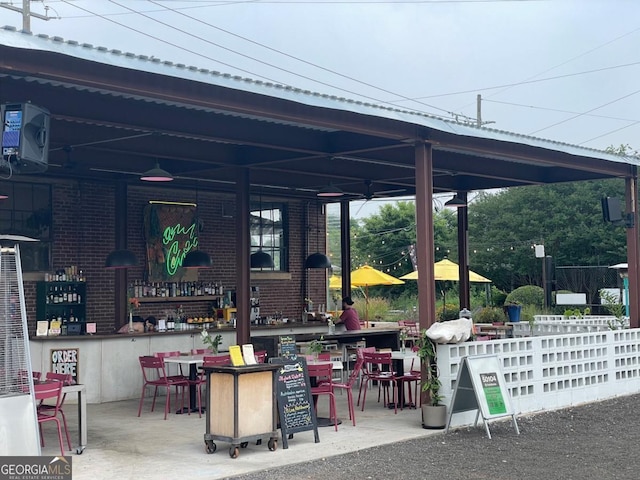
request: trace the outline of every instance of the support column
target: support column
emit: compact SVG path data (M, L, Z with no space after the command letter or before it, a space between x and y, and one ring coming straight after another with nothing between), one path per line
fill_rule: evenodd
M465 202L465 206L459 207L457 210L458 248L459 278L459 309L465 308L470 310L470 292L468 242L468 194L465 190L464 192L457 192L457 197Z
M432 176L433 172L432 149L430 144L420 143L415 146L416 186L416 223L418 282L418 301L420 329L425 329L435 322L436 316L436 307L434 269L434 244L432 203L433 199L433 183Z
M128 226L127 211L127 195L128 191L127 184L123 181L116 183L115 192L115 250L122 250L127 249L127 236ZM128 299L127 298L128 281L127 268L118 268L114 270L115 274L114 289L114 303L115 325L117 330L127 322Z
M342 296L351 296L351 263L350 220L350 207L348 199L340 202L340 216L341 254L342 282Z
M250 185L249 170L245 168L238 168L236 172L236 306L237 310L236 329L236 341L238 345L250 343L250 227Z
M638 187L637 167L634 167L633 176L625 178L625 194L627 230L627 252L629 295L628 304L629 308L630 328L640 328L640 284L639 267L638 263L640 254L640 241L638 229L638 201L637 197Z

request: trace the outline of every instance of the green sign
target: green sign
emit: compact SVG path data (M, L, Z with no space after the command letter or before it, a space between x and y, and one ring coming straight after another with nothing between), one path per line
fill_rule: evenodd
M506 414L507 410L500 386L498 380L497 374L495 373L480 373L480 378L490 415Z

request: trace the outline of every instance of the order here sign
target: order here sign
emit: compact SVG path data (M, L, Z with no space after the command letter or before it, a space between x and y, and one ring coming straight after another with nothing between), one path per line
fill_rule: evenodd
M79 363L79 348L70 348L68 349L51 349L50 353L51 365L51 373L69 374L73 377L74 383L79 383L79 375L78 371Z

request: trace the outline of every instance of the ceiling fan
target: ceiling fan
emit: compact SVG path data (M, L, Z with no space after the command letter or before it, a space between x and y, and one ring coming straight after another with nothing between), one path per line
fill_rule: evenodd
M361 205L356 213L357 216L361 209L371 200L375 198L383 198L395 193L405 192L407 190L404 188L399 188L384 190L374 191L372 188L373 181L369 179L365 179L364 182L366 189L365 193L359 197L365 199L365 202Z

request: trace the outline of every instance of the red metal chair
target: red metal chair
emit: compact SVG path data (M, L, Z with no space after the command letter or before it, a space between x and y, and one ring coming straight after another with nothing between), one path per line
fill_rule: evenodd
M61 415L69 449L71 451L72 446L65 415L62 407L67 394L63 392L59 405L52 405L44 402L40 402L38 409L44 412L48 410L52 411L56 408ZM57 381L62 382L63 387L69 385L73 385L73 377L69 374L62 374L50 372L46 372L46 381Z
M44 382L34 384L35 400L41 402L48 399L52 399L55 403L52 408L42 409L38 406L37 411L37 417L40 432L41 444L44 447L44 439L42 431L42 423L52 421L56 423L61 451L61 455L64 456L64 444L62 436L61 425L58 416L59 409L62 399L62 392L63 382L56 380Z
M182 365L177 365L177 372L180 372L173 375L168 375L168 378L174 381L188 381L189 377L183 373L182 369ZM177 357L181 356L180 351L171 351L167 352L156 352L155 356L162 359L169 357ZM178 387L176 387L176 403L178 398ZM165 367L166 372L169 373L169 368Z
M421 407L421 396L419 392L419 387L421 384L421 376L420 363L418 363L418 368L415 368L415 362L416 358L413 358L409 372L400 377L403 389L406 382L407 386L407 391L410 404L414 404L415 407ZM417 352L420 348L414 345L411 351ZM414 385L414 390L413 395L411 388L412 382Z
M224 366L231 365L231 359L229 354L221 354L223 355L205 356L203 358L203 367L216 366Z
M320 364L308 364L308 371L311 382L312 380L311 393L317 400L317 395L329 395L330 418L333 419L335 430L338 430L337 412L333 387L333 369L331 363L324 363ZM317 401L315 399L316 406L317 408Z
M356 425L355 412L354 408L353 397L353 387L358 379L363 363L363 358L358 358L350 375L346 383L334 382L332 384L334 393L336 389L346 390L347 394L348 407L349 411L349 416L352 421L354 427Z
M194 349L191 349L191 355L213 355L213 351L210 349L206 348Z
M356 353L356 361L362 361L360 373L360 383L359 394L357 404L359 407L360 403L363 386L364 381L364 377L368 375L369 370L369 366L363 363L364 358L363 356L365 352L373 353L377 352L375 347L360 347L362 348L357 348Z
M175 386L177 388L182 387L182 406L184 409L184 396L185 390L189 385L188 379L175 379L167 376L163 359L158 357L144 356L140 356L139 360L143 375L143 383L141 397L139 404L138 418L140 417L145 393L146 386L151 386L155 387L151 411L154 411L158 387L164 387L167 389L166 393L165 412L164 419L166 420L168 412L170 411L170 389Z
M371 381L377 381L383 392L383 401L386 406L389 402L389 387L393 388L393 401L395 413L397 414L398 384L398 378L392 368L392 360L390 352L380 353L363 352L363 369L366 368L367 373L363 378L361 385L361 391L364 385L364 395L362 399L362 405L361 409L363 412L366 400L367 384Z

